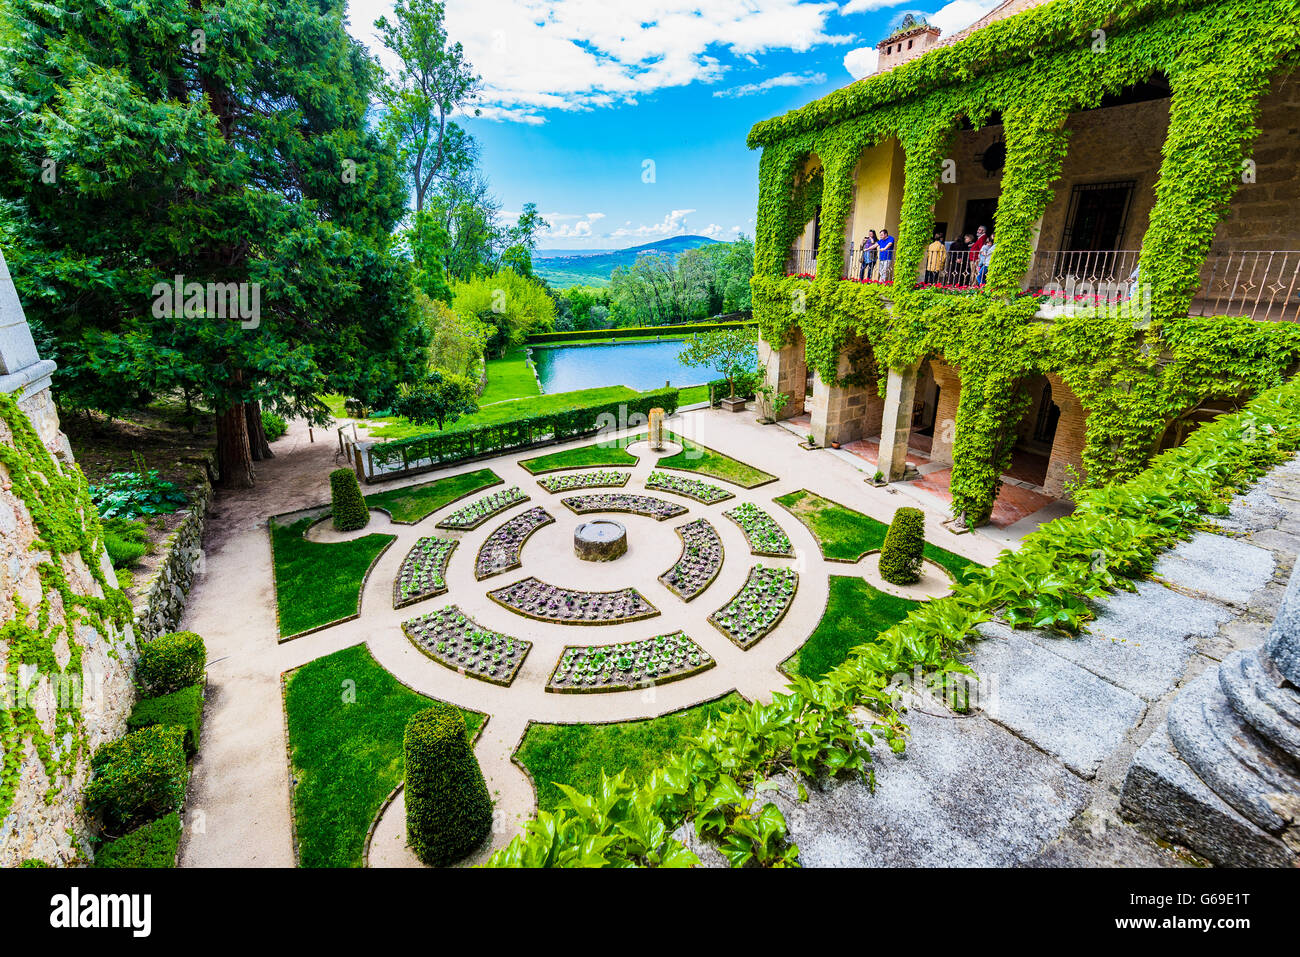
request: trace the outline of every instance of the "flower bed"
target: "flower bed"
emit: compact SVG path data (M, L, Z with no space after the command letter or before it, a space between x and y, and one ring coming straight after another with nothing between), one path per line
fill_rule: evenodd
M445 593L447 589L445 574L451 555L458 543L454 540L428 536L419 539L405 557L394 582L393 608L401 608L427 598Z
M734 643L746 650L771 631L779 624L791 605L797 588L798 575L793 569L771 568L757 565L752 568L744 585L728 604L709 616L709 621Z
M718 486L696 479L686 478L659 471L651 472L646 482L647 489L664 491L685 496L705 504L714 504L735 497L732 493Z
M488 593L492 600L518 614L540 621L579 625L603 625L630 622L659 615L659 611L644 598L636 589L631 587L609 592L584 592L551 585L534 577L530 577Z
M594 472L562 474L553 475L538 479L538 484L548 492L557 493L597 487L620 487L626 485L630 477L630 473L610 470L602 470Z
M563 504L576 514L584 514L594 512L622 512L640 515L662 521L684 514L688 510L678 504L647 496L623 493L603 493L568 497L561 500Z
M603 646L567 646L548 680L546 691L558 693L593 693L621 691L661 684L685 678L712 668L716 663L705 651L682 632L677 632L639 641Z
M744 534L748 543L752 554L770 557L790 557L794 554L791 543L785 532L767 512L752 503L742 503L723 514L739 526Z
M659 580L679 597L688 602L703 592L717 576L722 566L724 554L720 538L711 524L705 518L700 518L674 529L682 541L682 551L676 564L660 576Z
M436 527L451 530L470 530L476 528L498 513L529 499L517 485L490 494L456 510L438 523Z
M554 518L541 507L537 506L526 511L505 523L491 534L480 548L476 558L475 576L478 581L518 567L521 563L520 552L527 539L538 529L554 522Z
M455 606L451 606L402 623L403 631L416 647L437 662L466 675L503 686L510 686L532 646L530 642L485 629Z

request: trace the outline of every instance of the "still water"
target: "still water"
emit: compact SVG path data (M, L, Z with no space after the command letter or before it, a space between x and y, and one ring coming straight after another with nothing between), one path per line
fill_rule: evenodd
M532 355L544 393L550 394L606 386L625 385L640 392L664 387L665 381L676 387L702 384L710 378L708 370L683 366L676 358L684 347L683 341L674 339L654 342L637 342L624 344L533 348Z

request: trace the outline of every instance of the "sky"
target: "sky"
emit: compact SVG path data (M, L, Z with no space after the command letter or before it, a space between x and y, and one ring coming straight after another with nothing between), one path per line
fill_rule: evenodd
M967 26L998 4L998 0L928 0L734 0L446 0L446 27L483 81L478 115L458 119L481 144L481 163L508 221L528 202L535 203L551 227L540 236L541 249L623 248L686 233L724 240L754 233L758 158L745 144L753 123L803 105L873 71L876 44L906 13L923 14L946 35ZM391 10L391 0L348 0L350 31L390 68L393 62L377 41L373 21Z

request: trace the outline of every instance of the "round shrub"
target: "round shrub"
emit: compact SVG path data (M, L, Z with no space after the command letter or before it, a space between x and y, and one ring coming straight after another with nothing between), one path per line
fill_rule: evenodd
M185 731L181 727L158 725L133 732L98 747L91 760L92 777L85 790L86 806L91 813L100 816L109 831L120 832L132 826L152 820L179 808L184 798L187 770L184 746Z
M415 714L408 721L404 734L405 792L408 843L421 861L432 866L444 866L459 860L480 844L490 831L492 819L492 804L483 774L473 753L462 714L453 706L438 702L433 707Z
M924 514L919 508L903 507L896 511L885 538L879 558L879 572L884 580L896 585L910 585L920 580L924 545Z
M161 635L140 647L136 667L136 684L141 696L145 698L171 694L197 684L203 677L206 659L206 651L202 638L191 630Z
M340 531L350 531L364 528L369 522L369 512L362 496L356 474L349 468L339 468L330 473L330 478L334 528Z
M265 410L261 410L261 419L263 431L268 442L273 442L287 433L287 422L281 415Z

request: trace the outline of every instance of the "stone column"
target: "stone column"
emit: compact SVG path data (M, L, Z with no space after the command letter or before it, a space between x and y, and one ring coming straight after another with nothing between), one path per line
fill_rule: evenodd
M818 373L815 378L811 417L811 430L816 444L822 446L834 443L843 444L874 434L881 419L883 403L874 384L866 386L842 386L825 384ZM852 373L851 363L845 354L841 353L836 371L841 378Z
M934 465L953 466L953 446L955 439L956 421L961 385L957 370L939 360L931 359L930 363L932 373L940 389L936 413L934 432L929 462Z
M764 382L790 397L780 415L780 419L787 419L805 412L807 374L805 358L805 346L802 332L795 329L788 344L778 349L774 348L760 337L758 344L758 360L764 371Z
M1188 684L1170 706L1165 729L1159 729L1135 756L1123 785L1121 812L1221 865L1300 867L1300 565L1296 565L1274 621L1262 647L1235 652Z
M1086 413L1080 401L1070 388L1058 375L1049 373L1047 377L1052 389L1052 401L1060 408L1060 413L1048 465L1044 486L1048 494L1057 497L1066 497L1065 483L1083 475L1082 454L1086 437Z
M878 467L887 482L900 481L905 472L919 362L902 369L889 369L882 421Z
M13 282L3 255L0 250L0 392L14 395L19 405L28 416L47 448L63 462L72 462L72 454L66 438L60 430L57 414L50 390L51 376L57 365L53 361L39 357Z

